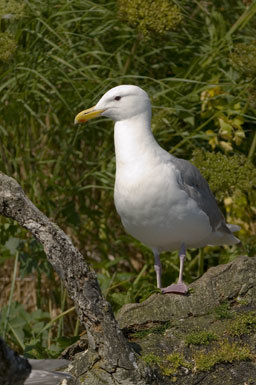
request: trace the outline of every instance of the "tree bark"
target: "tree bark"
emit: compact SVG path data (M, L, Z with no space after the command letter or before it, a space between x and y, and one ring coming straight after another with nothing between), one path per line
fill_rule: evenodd
M55 224L50 221L26 196L19 184L12 178L0 172L0 214L6 217L14 219L23 227L30 231L37 240L43 245L47 258L64 283L69 295L73 299L80 321L87 329L89 344L89 354L91 358L90 371L96 375L98 379L103 378L110 384L131 384L142 385L151 383L151 374L149 368L144 366L139 360L118 326L109 303L103 297L95 273L87 264L82 254L76 249L67 235Z

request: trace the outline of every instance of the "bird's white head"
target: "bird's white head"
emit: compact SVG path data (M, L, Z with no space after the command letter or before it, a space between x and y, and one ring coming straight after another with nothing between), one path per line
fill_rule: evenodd
M95 106L89 109L80 112L75 118L75 123L80 123L85 122L98 116L103 116L111 118L114 122L120 121L127 120L142 114L147 114L150 118L151 114L151 106L149 98L146 92L137 86L131 85L121 85L111 89L106 93L102 97Z

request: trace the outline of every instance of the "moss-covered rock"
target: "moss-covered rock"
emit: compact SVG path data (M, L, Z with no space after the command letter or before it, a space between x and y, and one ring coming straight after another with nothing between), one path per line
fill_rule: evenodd
M140 304L132 304L124 306L118 314L119 323L128 336L135 345L143 360L155 368L163 378L159 384L171 384L190 385L195 383L221 385L239 385L243 383L252 384L256 376L256 343L256 258L250 258L243 256L230 263L212 268L202 277L191 285L193 289L188 296L168 295L155 294L146 301Z
M217 339L217 337L215 333L204 330L200 331L200 330L196 331L195 331L187 335L185 339L185 343L188 345L209 345L209 343Z
M188 295L182 296L170 294L164 295L158 293L153 295L143 303L125 305L119 312L117 316L119 324L140 358L142 364L150 366L152 375L152 384L157 385L191 385L195 384L206 385L255 385L256 371L256 257L252 258L242 256L229 263L212 268L198 280L191 285L192 289ZM90 350L76 354L69 369L78 379L76 385L97 385L110 384L95 357L91 355Z

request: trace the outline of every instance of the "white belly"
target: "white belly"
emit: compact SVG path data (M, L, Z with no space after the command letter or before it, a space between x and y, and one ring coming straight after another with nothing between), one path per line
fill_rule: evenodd
M187 247L199 247L207 244L206 240L211 233L211 228L208 217L197 205L195 201L189 198L186 192L180 188L177 182L174 169L168 164L159 164L149 169L143 167L143 173L133 165L132 168L128 167L124 167L117 171L115 187L115 205L126 231L148 246L157 248L160 250L172 250L179 249L183 241Z

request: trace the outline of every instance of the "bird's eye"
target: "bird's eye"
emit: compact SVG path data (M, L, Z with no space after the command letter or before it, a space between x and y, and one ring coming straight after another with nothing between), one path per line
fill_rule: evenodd
M121 98L121 96L116 96L115 99L117 101L119 101Z

